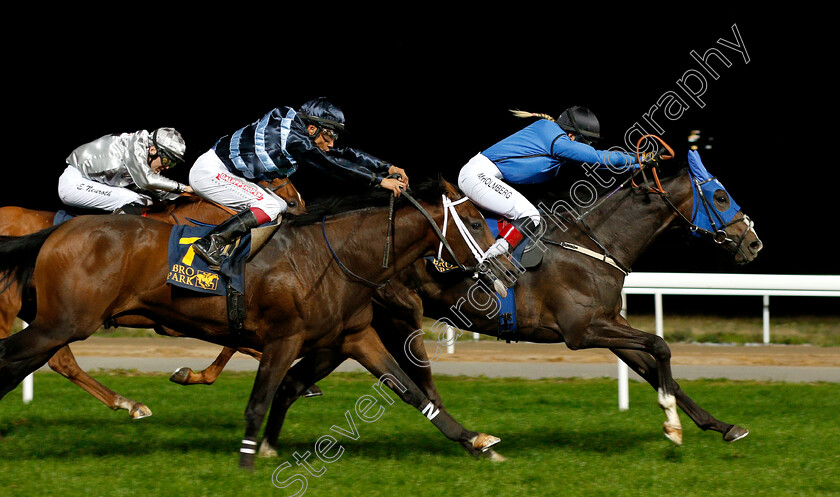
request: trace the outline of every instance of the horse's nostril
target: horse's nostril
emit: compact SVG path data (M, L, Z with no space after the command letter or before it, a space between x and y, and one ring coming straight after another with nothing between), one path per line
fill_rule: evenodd
M750 247L754 253L758 253L763 248L763 244L760 240L756 240L750 244Z

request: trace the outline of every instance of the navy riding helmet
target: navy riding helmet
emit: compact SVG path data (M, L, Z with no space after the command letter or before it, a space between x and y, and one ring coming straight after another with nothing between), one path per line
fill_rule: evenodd
M344 132L345 118L343 111L323 97L319 97L303 104L297 113L306 121L310 122L316 126Z

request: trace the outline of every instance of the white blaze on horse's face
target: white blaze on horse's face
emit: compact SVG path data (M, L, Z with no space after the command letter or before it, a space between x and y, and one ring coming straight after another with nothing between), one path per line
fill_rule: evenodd
M757 246L755 249L756 254L763 248L763 244L754 229L754 223L748 216L744 214L743 216L744 222L746 226L746 233L752 232L755 237L757 241Z

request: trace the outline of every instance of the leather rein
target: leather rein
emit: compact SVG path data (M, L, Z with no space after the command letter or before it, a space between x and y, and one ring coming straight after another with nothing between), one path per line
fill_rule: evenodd
M405 197L427 220L440 241L439 257L442 248L445 248L459 269L466 271L476 271L475 267L463 265L459 260L445 236L447 214L451 211L456 223L463 223L455 212L454 206L470 199L464 197L455 201L450 200L443 194L442 199L445 214L443 232L431 215L408 191L403 191L400 195ZM334 250L331 245L325 229L326 216L324 216L321 223L323 237L333 258L344 273L362 283L376 289L384 287L387 283L377 283L369 280L355 273L344 264ZM385 254L382 267L386 269L389 265L388 260L393 234L392 225L394 217L394 196L391 195L389 210L388 231L386 238ZM458 229L478 260L481 261L484 253L478 248L478 244L471 235L464 230Z
M741 236L736 240L732 239L726 231L727 228L739 222L752 223L743 216L728 223L724 223L706 197L702 194L698 195L706 212L715 216L709 216L715 230L709 231L698 226L678 209L670 199L670 194L662 187L655 165L659 160L668 160L674 158L674 151L666 142L656 135L647 134L643 136L638 140L636 148L636 157L640 167L617 187L585 212L577 216L573 223L604 252L599 253L568 242L559 242L545 238L541 239L546 243L579 252L607 263L627 275L632 271L610 255L605 246L598 241L590 227L586 223L584 218L595 210L615 193L622 189L630 182L634 188L641 190L646 188L648 193L657 194L685 223L690 231L710 238L719 245L729 242L736 243L735 248L729 251L735 253L740 250L745 237ZM642 161L640 150L641 142L647 138L655 138L669 154L664 154L660 148L651 168L652 181L649 181L645 172L646 166ZM712 179L702 182L689 173L691 180L699 191L699 186ZM637 175L642 175L644 187L635 184ZM715 226L714 218L718 220L720 227Z

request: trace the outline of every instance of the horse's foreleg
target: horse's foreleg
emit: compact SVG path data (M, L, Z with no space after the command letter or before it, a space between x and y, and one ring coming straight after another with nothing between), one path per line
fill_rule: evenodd
M364 330L347 336L342 345L342 351L355 359L380 380L375 386L388 403L392 403L389 396L380 390L382 384L386 384L406 403L421 411L441 433L451 440L470 444L475 451L483 452L501 440L491 435L469 431L462 426L438 403L432 402L405 373L384 346L372 326Z
M259 431L269 407L270 403L293 361L299 354L302 342L302 338L293 338L289 339L276 339L265 344L252 391L245 413L246 429L240 450L240 457L239 466L246 469L253 469L254 459L258 449Z
M68 379L89 393L104 404L114 410L124 409L128 410L130 416L136 420L153 415L151 410L143 404L124 397L109 389L91 377L80 368L68 345L64 346L53 355L48 362L49 366L55 371Z
M675 393L677 404L695 423L702 430L712 430L721 433L725 441L734 441L744 437L749 433L746 429L736 425L725 423L715 418L691 399L679 386L675 381L676 388ZM613 349L612 352L638 374L654 388L658 390L658 376L656 364L648 354L638 351Z
M663 429L665 436L678 445L682 445L682 427L676 407L677 405L675 394L678 388L672 376L670 362L671 352L666 342L661 337L635 329L625 324L617 322L602 322L592 325L575 337L563 335L569 349L602 348L643 351L648 353L655 359L656 365L658 402L666 417Z
M311 352L291 367L281 383L272 402L262 442L259 448L259 455L263 457L275 457L279 437L286 414L293 403L311 389L314 384L328 375L348 357L337 349L339 348L322 348Z

